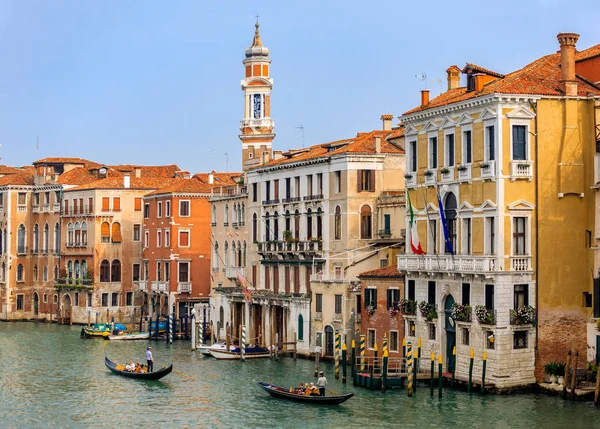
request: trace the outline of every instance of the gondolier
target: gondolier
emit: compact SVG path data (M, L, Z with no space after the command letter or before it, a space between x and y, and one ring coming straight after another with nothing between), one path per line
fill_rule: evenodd
M320 396L325 396L325 392L326 390L325 386L327 385L327 380L324 375L323 371L320 371L319 373L319 377L317 383L318 389L319 387Z
M153 362L152 349L149 345L146 350L146 357L147 361L148 371L151 372L153 371Z

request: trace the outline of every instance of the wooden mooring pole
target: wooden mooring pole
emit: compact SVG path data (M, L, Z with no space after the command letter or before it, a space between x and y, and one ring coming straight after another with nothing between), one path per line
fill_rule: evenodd
M597 377L595 389L594 401L594 405L597 407L599 403L600 389L600 377L597 373L596 377Z
M406 347L407 367L407 391L408 397L413 397L413 365L412 348L412 344L408 343Z
M453 361L451 371L451 387L454 388L455 375L456 367L456 346L454 346L453 349L452 353L453 355Z
M434 382L435 362L435 354L432 350L431 355L431 363L430 368L431 366L430 372L431 370L430 377L430 396L434 397L433 396L434 392Z
M347 359L347 349L345 341L342 345L342 383L346 383Z
M413 364L412 368L413 372L413 381L414 379L413 386L413 392L416 392L417 388L416 389L417 383L417 377L419 361L420 355L418 350L420 349L416 348L413 351Z
M317 377L319 372L319 365L320 351L320 347L315 347L315 359L314 376Z
M388 362L388 352L387 347L386 347L383 352L383 358L382 379L382 383L381 388L382 392L385 392L387 387L387 382Z
M351 375L354 380L355 370L356 348L356 344L354 339L352 339L351 348Z
M475 349L471 348L470 353L469 373L469 374L467 390L470 394L471 393L472 383L472 378L474 359L474 350Z
M572 398L570 399L574 400L575 398L575 393L577 377L578 357L578 351L576 351L575 354L575 358L574 362L573 373L571 379L571 390Z
M484 350L483 355L483 359L482 378L481 393L484 394L485 392L485 380L486 370L487 358L487 354Z
M335 379L339 379L340 373L340 351L341 335L338 330L335 333L335 347L334 356L335 368L334 373Z
M438 359L438 374L439 394L439 398L442 398L443 382L442 367L443 363L442 354L439 354Z
M567 354L567 357L565 369L565 374L563 384L563 390L562 394L563 398L567 398L567 391L569 383L569 378L571 359L571 350L569 350Z

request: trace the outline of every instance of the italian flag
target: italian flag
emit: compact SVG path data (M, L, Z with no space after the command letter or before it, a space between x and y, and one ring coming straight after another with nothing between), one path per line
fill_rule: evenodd
M410 198L410 194L407 189L406 193L408 197L409 213L410 243L411 249L413 253L421 255L425 253L422 248L419 240L417 228L417 222L416 218Z

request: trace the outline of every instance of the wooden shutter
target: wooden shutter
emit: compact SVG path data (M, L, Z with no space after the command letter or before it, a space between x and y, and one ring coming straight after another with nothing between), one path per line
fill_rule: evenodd
M275 266L273 269L273 275L274 291L275 293L279 293L279 283L278 266Z
M179 239L179 246L184 247L190 246L189 245L189 232L187 231L180 231L179 234L180 234Z
M594 278L593 282L594 286L594 318L600 318L600 278Z
M109 197L102 197L102 211L108 211L109 209L110 202Z
M121 230L120 223L116 222L115 221L112 225L112 242L115 243L119 243L122 241L121 234Z
M93 211L93 199L94 198L90 197L88 199L88 213L92 213Z
M252 267L252 287L253 285L256 289L257 281L257 267L258 266L254 265Z
M284 272L285 278L285 293L288 294L290 293L290 268L289 266L285 266L285 274Z
M295 293L299 293L300 291L300 270L299 266L295 266L297 267L294 267L294 291Z
M142 198L138 197L137 196L134 200L134 210L137 211L141 211L142 209Z
M120 201L120 197L113 197L113 211L119 211L121 210Z
M357 170L357 192L359 192L363 190L362 187L362 183L363 171L361 170Z
M266 264L264 268L265 278L265 288L266 290L270 290L270 279L269 266L267 265Z
M103 222L101 226L101 236L104 237L110 237L110 226L107 222Z
M376 171L374 170L370 170L369 179L369 191L375 192L375 175Z
M65 199L64 202L64 214L68 215L69 213L69 207L68 200Z

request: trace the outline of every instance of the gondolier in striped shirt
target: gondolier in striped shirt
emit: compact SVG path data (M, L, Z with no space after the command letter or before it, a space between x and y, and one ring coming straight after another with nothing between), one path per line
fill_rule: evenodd
M148 372L153 372L153 362L152 349L149 345L146 350L146 355L148 370Z
M323 371L320 371L319 373L319 377L317 383L318 389L319 387L320 396L325 396L325 392L326 390L325 386L327 385L327 380L324 375Z

